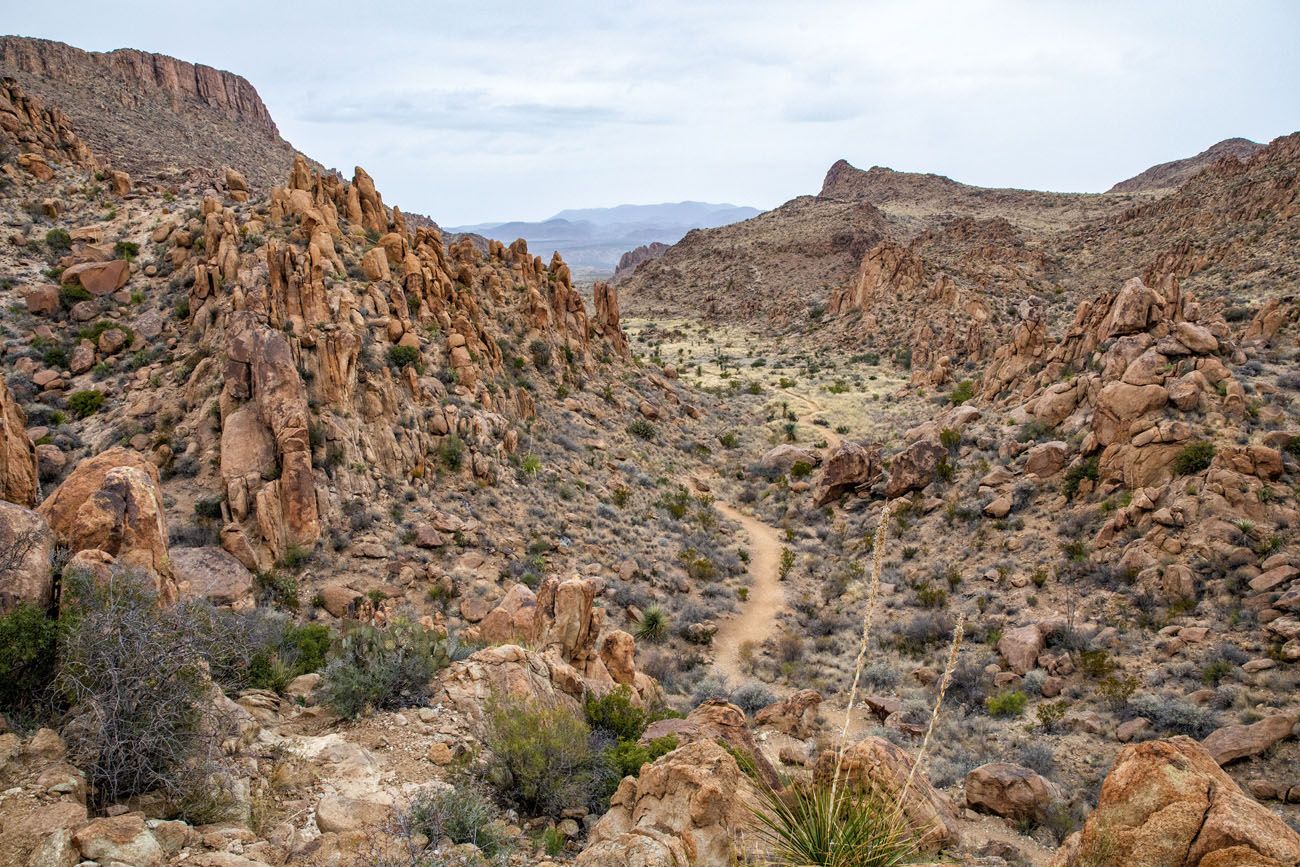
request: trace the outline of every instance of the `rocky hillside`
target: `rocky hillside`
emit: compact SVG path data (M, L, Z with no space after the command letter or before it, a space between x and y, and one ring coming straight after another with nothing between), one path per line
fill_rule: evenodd
M477 237L451 239L387 201L360 166L345 179L296 155L262 188L231 154L164 153L179 172L132 171L72 109L5 78L0 87L0 864L226 867L492 865L707 867L812 860L782 854L754 817L826 792L878 795L900 858L972 865L1275 867L1300 864L1300 711L1295 700L1300 662L1300 309L1294 298L1297 136L1280 139L1244 161L1220 160L1169 194L1078 196L967 187L943 178L834 166L821 193L724 229L696 231L629 278L641 312L662 307L676 318L626 316L619 287L597 282L587 305L565 260ZM245 100L203 100L206 112L253 111ZM159 89L126 96L156 107Z
M1222 159L1231 159L1242 163L1265 146L1243 138L1231 138L1220 142L1194 156L1156 165L1127 180L1115 184L1108 192L1133 192L1170 190L1175 189L1194 176Z
M82 132L87 144L108 164L137 176L167 176L195 170L207 177L218 177L223 166L235 167L261 192L282 180L294 159L294 148L280 137L277 127L253 86L239 75L162 55L124 48L105 53L88 52L60 42L12 36L0 37L0 74L15 79L27 93L59 107Z

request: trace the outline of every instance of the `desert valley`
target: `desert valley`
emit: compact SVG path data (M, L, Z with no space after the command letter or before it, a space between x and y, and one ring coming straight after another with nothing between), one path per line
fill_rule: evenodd
M1297 867L1300 851L1300 132L1259 143L1235 137L1090 194L983 188L945 177L834 162L821 187L754 216L738 207L625 253L615 274L606 239L586 278L550 248L441 228L359 167L339 172L287 143L252 83L234 73L132 48L104 53L10 35L0 48L0 864L32 867L557 865L671 867L761 864Z

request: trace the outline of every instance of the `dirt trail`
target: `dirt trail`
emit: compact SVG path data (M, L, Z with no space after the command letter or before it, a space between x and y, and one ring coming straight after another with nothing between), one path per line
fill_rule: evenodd
M817 425L817 429L826 442L828 452L832 451L840 445L843 440L829 427L823 428ZM820 413L824 407L816 400L799 392L787 391L788 396L805 403L813 413Z
M717 653L714 665L719 672L734 680L742 680L750 676L740 667L739 648L745 640L760 643L774 633L778 615L785 604L784 591L779 578L779 564L782 545L778 532L773 528L723 502L714 500L714 508L725 517L741 525L749 537L749 554L748 570L751 580L748 597L739 614L723 622L713 640Z

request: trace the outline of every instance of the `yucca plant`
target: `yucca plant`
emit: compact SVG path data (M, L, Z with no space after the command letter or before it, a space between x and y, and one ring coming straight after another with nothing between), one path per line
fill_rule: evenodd
M810 785L789 787L780 792L768 787L760 788L760 803L755 809L757 837L767 846L769 863L779 865L824 865L828 867L889 867L904 863L918 853L915 839L896 802L882 795L847 786Z
M669 619L667 613L657 605L652 605L644 611L635 635L636 639L658 643L666 638L669 630Z

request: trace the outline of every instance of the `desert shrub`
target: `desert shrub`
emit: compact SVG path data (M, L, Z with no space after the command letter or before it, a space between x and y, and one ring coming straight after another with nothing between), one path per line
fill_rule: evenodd
M532 341L529 345L529 351L532 357L534 367L539 371L545 371L550 369L552 363L550 346L544 341L539 339Z
M1036 709L1036 713L1041 730L1049 733L1055 731L1063 719L1068 708L1068 702L1063 700L1054 702L1041 702Z
M620 740L605 749L603 759L612 772L614 778L619 780L627 776L638 776L642 765L649 763L677 748L679 742L674 735L651 739L646 745L634 740Z
M1077 494L1082 481L1086 479L1096 482L1099 477L1099 462L1097 456L1092 456L1071 466L1063 476L1062 493L1069 499L1073 499Z
M120 258L130 260L135 258L139 253L139 243L128 241L118 241L114 247L114 254Z
M759 786L759 804L753 808L756 834L770 853L768 864L804 867L827 865L831 867L891 867L911 860L918 850L916 841L895 802L882 792L865 790L854 786L794 785L779 792L767 786Z
M730 701L739 707L747 714L752 715L777 700L773 692L764 685L756 681L749 681L736 688L731 695Z
M201 498L195 501L194 506L194 511L197 516L211 520L217 520L222 517L221 498L212 497L210 498Z
M1127 707L1130 699L1139 684L1138 679L1128 674L1121 677L1112 674L1104 677L1095 690L1097 697L1110 709L1117 712Z
M1174 462L1174 471L1180 475L1188 475L1198 473L1208 468L1216 452L1215 445L1209 441L1197 441L1182 448L1176 456Z
M1038 742L1020 746L1011 759L1045 777L1049 777L1056 771L1056 764L1054 752L1049 744Z
M615 739L637 740L645 730L649 717L645 710L633 704L630 689L626 686L620 686L602 696L589 694L584 702L584 716L591 729L605 732Z
M557 815L562 809L584 806L604 784L605 767L601 757L592 750L589 740L591 732L583 719L562 705L495 696L487 703L484 745L490 753L486 774L487 780L504 800L529 815Z
M0 617L0 712L10 717L28 717L48 698L50 685L56 673L56 654L59 630L57 622L47 617L44 611L30 604L22 604L9 613Z
M630 434L644 440L650 440L654 439L656 432L654 427L650 422L643 418L636 418L629 424L627 429Z
M950 451L954 450L961 444L961 436L960 432L952 428L945 428L940 431L939 439L942 446Z
M210 700L206 661L191 636L185 608L160 608L150 582L129 573L120 573L103 582L76 571L64 575L65 632L61 644L56 687L71 708L69 721L63 730L73 762L86 773L92 803L96 808L151 791L165 796L182 814L198 821L211 821L223 811L222 786L213 784L213 776L220 773L220 744L227 727Z
M456 844L474 844L488 859L495 860L507 855L512 847L504 826L499 820L496 807L486 793L474 785L461 783L448 789L428 789L416 796L399 821L405 837L422 837L427 847L436 845L444 837ZM420 859L413 863L425 864Z
M719 436L719 442L724 448L733 449L739 445L739 439L736 433L728 430Z
M439 457L444 466L453 471L459 470L462 466L464 461L464 445L459 436L453 433L443 438L438 448Z
M951 403L955 405L959 405L974 398L974 383L970 380L961 380L948 396Z
M95 414L102 408L105 400L104 393L96 389L87 389L74 392L68 397L67 402L68 408L75 413L77 417L83 419Z
M1002 718L1020 716L1027 706L1027 696L1019 690L1012 690L985 698L985 708L990 716Z
M895 644L902 651L914 656L922 654L930 647L946 643L951 637L953 626L952 620L945 613L937 611L922 611L907 621L894 627L893 634Z
M422 372L422 359L420 351L414 347L395 345L389 347L386 354L388 363L392 368L401 369L408 366L414 366L418 372Z
M1129 713L1133 716L1143 716L1151 721L1153 728L1165 735L1185 735L1199 740L1204 738L1218 727L1218 717L1213 711L1192 704L1184 699L1173 696L1159 696L1143 694L1129 700Z
M65 253L70 250L72 241L69 233L65 229L56 228L48 231L45 237L45 242L51 253L57 255Z
M652 605L643 612L641 620L637 627L635 635L637 639L657 643L663 641L668 635L670 627L670 619L667 613L658 605Z
M405 618L396 618L384 627L356 625L340 640L336 658L326 666L322 681L322 701L342 717L354 718L369 708L377 710L412 706L423 702L428 696L429 682L434 673L449 663L445 644L432 632Z

